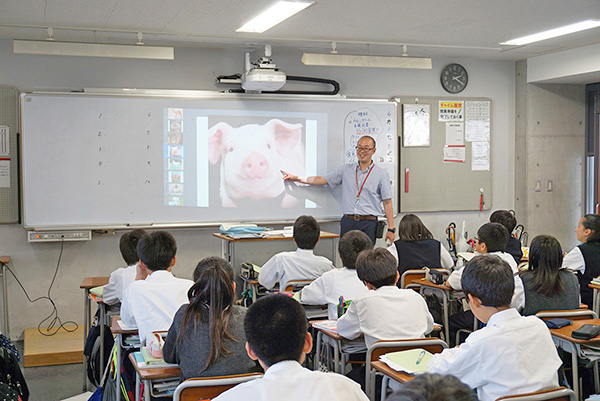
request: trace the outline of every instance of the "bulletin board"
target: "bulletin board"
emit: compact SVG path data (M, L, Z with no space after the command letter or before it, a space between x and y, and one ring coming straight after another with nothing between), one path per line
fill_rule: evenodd
M0 223L19 223L19 186L18 153L17 133L19 129L18 96L18 91L15 87L0 86Z
M424 97L394 97L398 104L399 147L400 159L398 174L398 187L400 202L400 212L489 210L492 206L492 195L491 150L494 144L491 120L491 99L485 98Z
M33 93L21 94L21 110L23 130L22 153L24 227L39 229L161 227L216 225L225 222L291 222L304 213L319 219L339 219L341 215L341 188L317 187L284 183L281 170L304 176L324 175L342 164L356 162L355 146L362 135L372 135L377 141L376 163L387 171L394 186L397 178L397 104L387 99L351 99L328 96L280 96L212 93L193 96L98 93Z

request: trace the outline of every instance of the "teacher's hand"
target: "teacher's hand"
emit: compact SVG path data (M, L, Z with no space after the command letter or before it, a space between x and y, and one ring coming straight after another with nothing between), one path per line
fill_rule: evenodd
M280 170L283 175L283 180L285 181L300 182L299 177L292 174L286 172L282 170Z
M390 241L389 242L390 245L394 243L395 239L395 233L390 232L392 231L387 231L386 238L386 242Z

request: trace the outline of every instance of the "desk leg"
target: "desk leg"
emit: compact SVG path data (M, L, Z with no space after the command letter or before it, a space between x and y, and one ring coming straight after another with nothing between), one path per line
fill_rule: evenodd
M595 387L595 391L597 394L600 390L600 382L599 373L598 360L596 360L593 365L594 383Z
M321 349L322 333L319 329L318 331L317 329L315 354L313 364L313 370L318 372L319 368L319 364L321 356Z
M340 354L341 350L340 345L338 341L334 341L334 371L337 373L341 373L342 371L340 363Z
M450 339L449 318L449 311L448 313L449 305L448 295L444 290L443 295L443 311L444 331L445 335L447 344L450 344Z
M3 296L3 305L4 325L3 329L6 336L10 339L9 316L8 305L7 282L6 268L6 264L2 263L2 268L1 272L2 276Z
M84 293L84 328L83 332L84 340L83 339L84 346L87 339L90 322L90 305L89 290L85 288ZM85 355L83 357L83 385L82 387L83 391L87 391L87 361Z
M258 286L258 284L250 284L252 292L252 299L253 303L256 302L257 298Z
M140 377L137 371L136 372L136 376L135 395L135 400L133 401L139 401L140 397L140 392L141 382Z
M570 352L572 357L572 370L573 390L575 393L575 397L578 401L580 398L580 391L578 371L578 363L577 350L576 345L568 341L561 341L565 344L571 349L567 351Z
M116 364L116 401L120 401L121 391L120 383L121 381L121 354L122 338L122 334L118 332L117 336L117 340L118 342L116 356L117 360L115 366Z
M599 312L599 304L598 299L599 293L598 289L594 288L593 291L593 298L592 311L594 311L598 316Z
M144 401L151 401L151 396L150 392L151 386L151 381L149 380L144 380Z
M389 377L387 375L383 375L382 381L381 392L381 401L385 401L387 393L387 389L389 381Z

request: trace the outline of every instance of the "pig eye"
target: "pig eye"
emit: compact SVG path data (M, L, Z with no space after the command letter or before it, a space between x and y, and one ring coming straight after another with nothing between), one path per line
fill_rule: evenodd
M233 150L233 147L230 147L226 150L229 152L233 152L234 148Z

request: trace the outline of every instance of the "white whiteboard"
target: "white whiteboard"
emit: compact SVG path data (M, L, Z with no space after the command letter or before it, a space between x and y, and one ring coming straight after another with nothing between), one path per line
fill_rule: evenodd
M23 200L24 227L40 229L76 227L87 228L142 226L174 226L245 222L292 221L300 214L310 214L320 219L339 218L341 214L338 192L325 187L303 187L292 184L283 185L280 169L292 169L295 175L322 175L344 163L355 161L354 147L362 135L370 134L378 141L375 162L390 173L394 194L397 174L397 115L395 103L384 100L364 100L255 96L219 94L191 99L151 96L97 95L84 93L31 93L21 95Z

